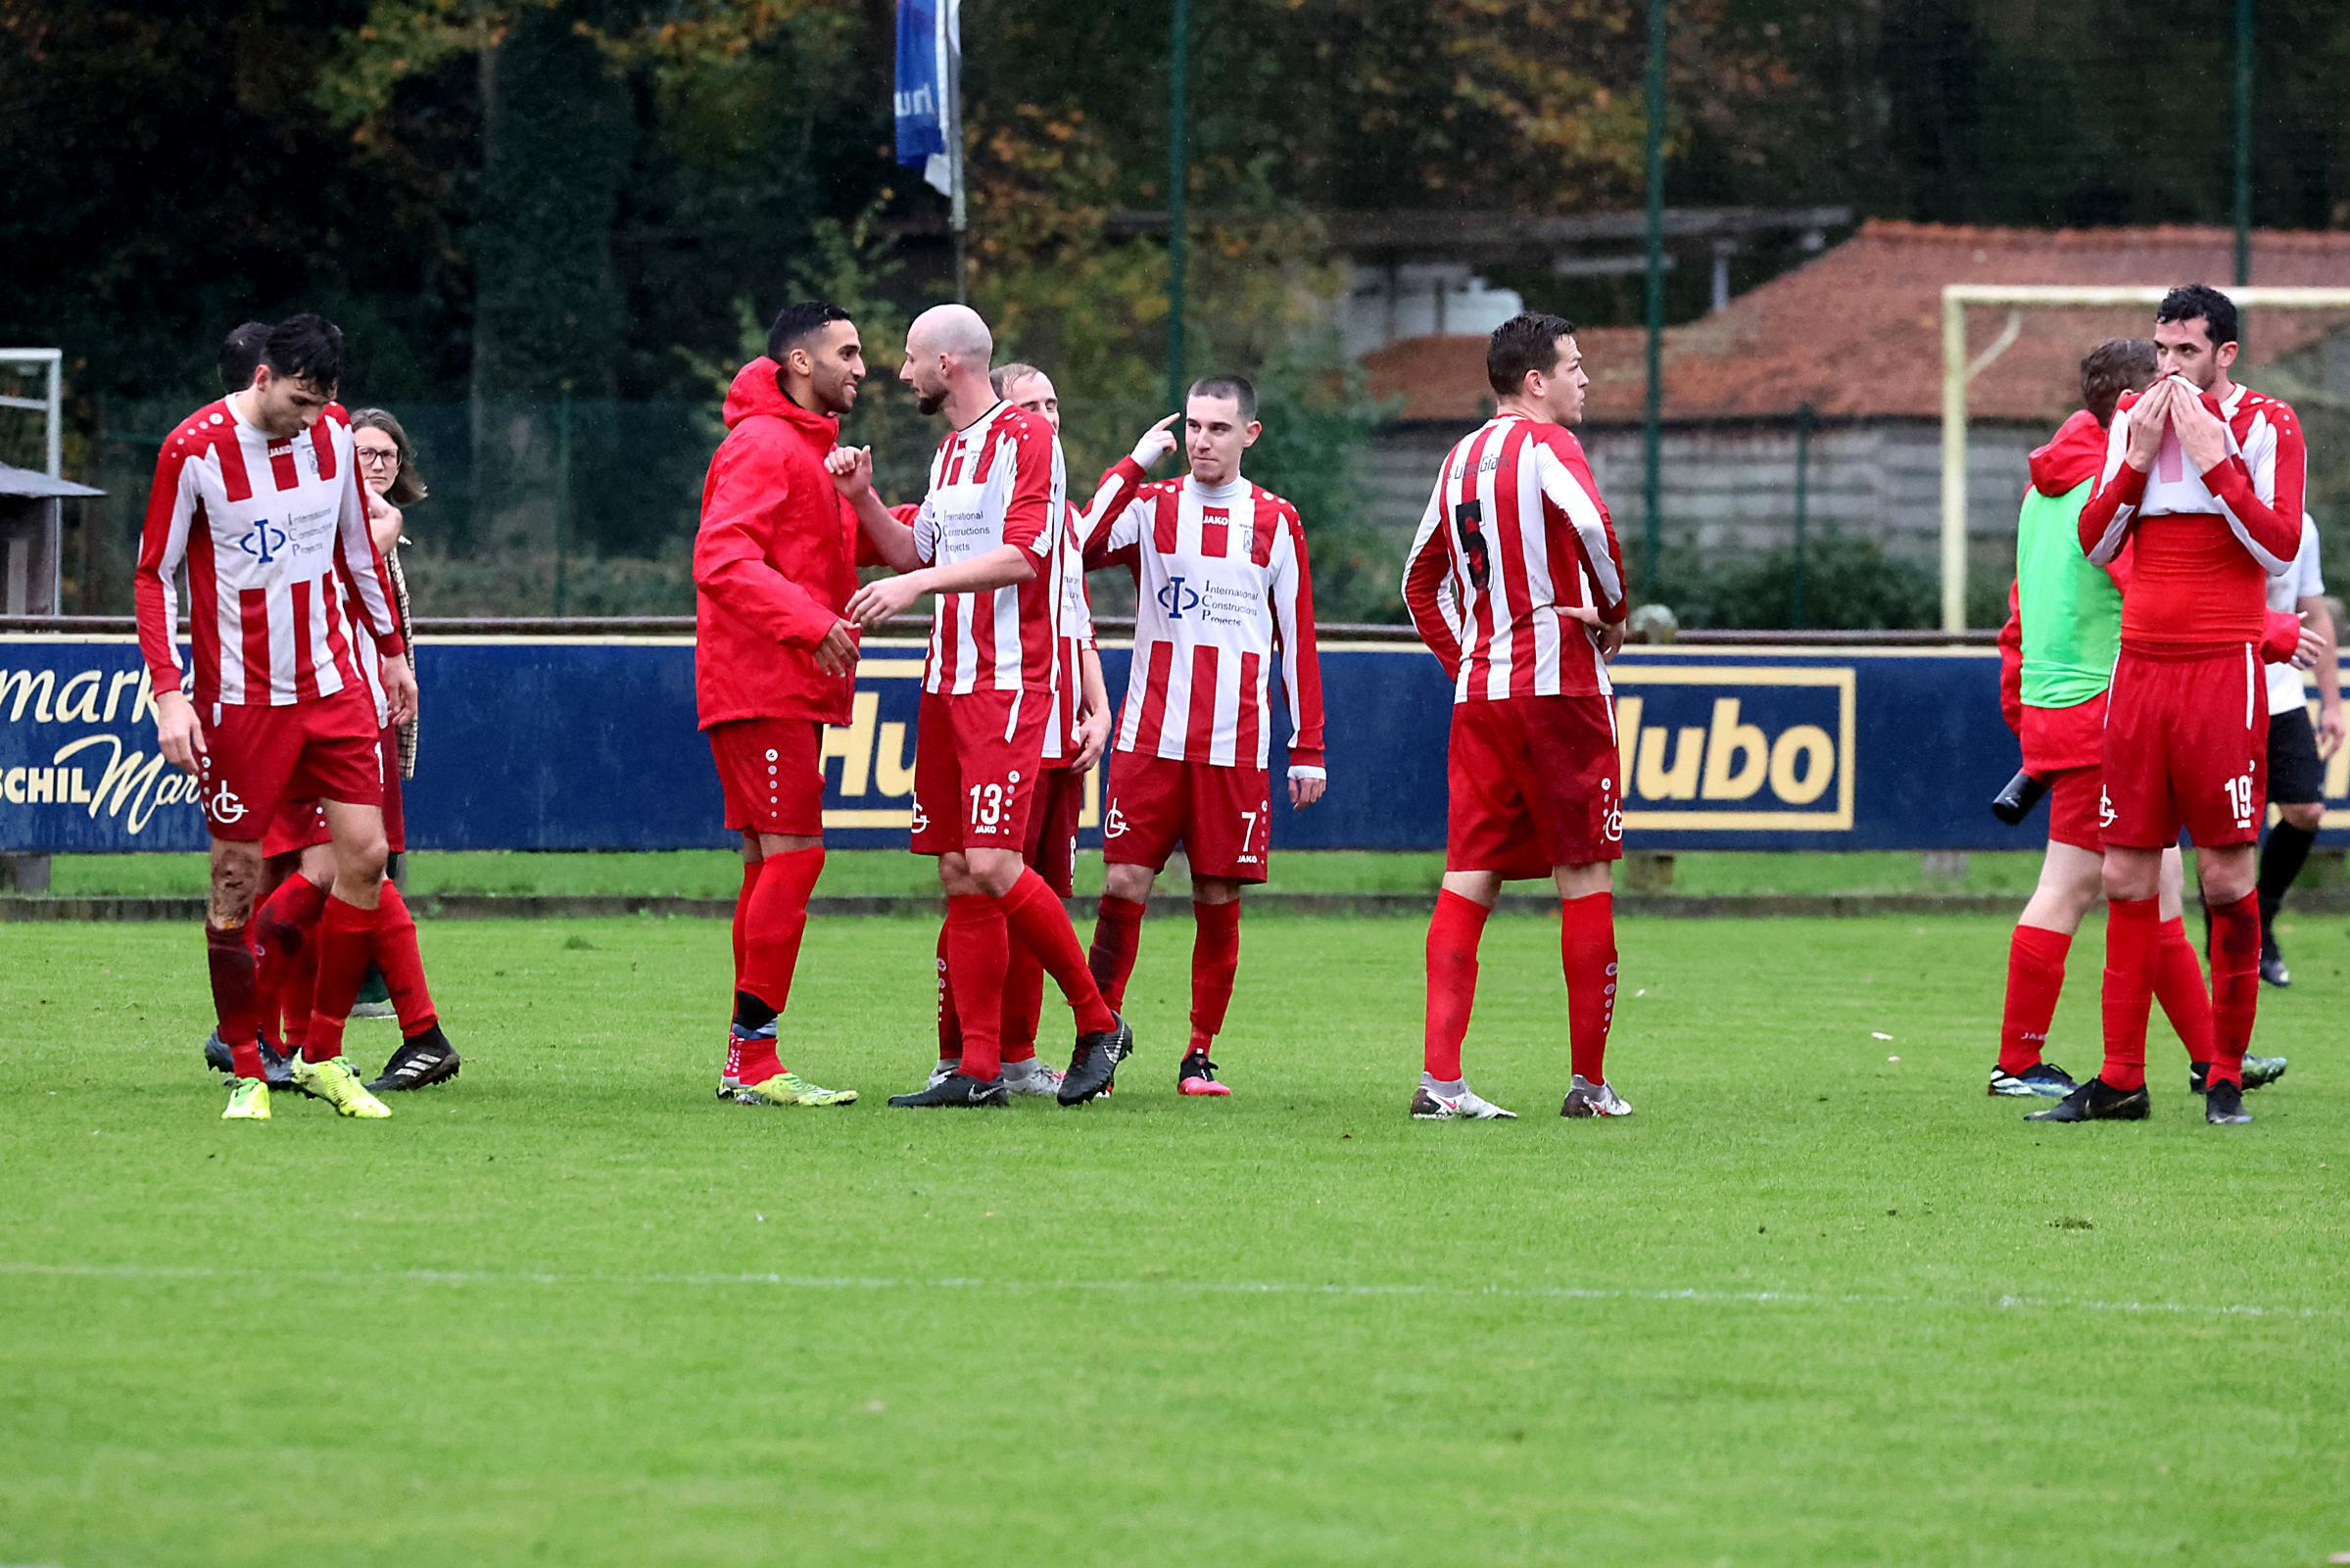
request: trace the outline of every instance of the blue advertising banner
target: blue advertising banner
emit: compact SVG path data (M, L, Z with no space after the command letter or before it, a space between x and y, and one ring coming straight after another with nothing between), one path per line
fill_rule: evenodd
M1631 648L1615 664L1627 845L1655 849L1989 849L2038 845L2041 818L2010 831L1990 818L1987 802L2018 766L2016 744L1999 718L1992 650ZM695 721L692 643L686 639L441 639L420 648L423 717L418 776L405 787L410 846L431 849L661 849L726 845L715 774ZM132 638L0 635L0 853L195 849L206 841L191 783L156 753L151 691ZM1304 814L1276 807L1276 847L1427 849L1443 845L1449 687L1432 659L1413 647L1338 643L1322 647L1331 785L1325 801ZM852 723L826 732L827 837L842 847L902 846L910 808L922 647L911 641L876 641L862 662ZM2350 748L2326 768L2327 842L2350 841ZM1127 653L1104 650L1111 691L1123 692ZM1089 842L1098 842L1099 773L1083 817Z

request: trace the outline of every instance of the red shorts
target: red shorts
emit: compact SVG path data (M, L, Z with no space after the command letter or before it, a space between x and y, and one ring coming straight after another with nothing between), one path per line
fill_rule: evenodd
M331 834L322 806L314 799L295 799L282 802L264 835L263 852L265 859L294 854L331 841ZM399 754L397 727L383 727L377 742L385 765L381 809L388 849L393 854L405 853L405 829L402 788L396 760Z
M2101 767L2064 769L2048 777L2047 841L2100 853L2104 847L2100 816L2103 793Z
M2257 651L2247 643L2224 654L2179 658L2151 657L2125 647L2116 663L2104 736L2102 840L2109 847L2160 850L2175 843L2182 828L2201 848L2255 842L2266 806L2267 701Z
M979 690L961 694L924 693L918 713L911 849L916 853L935 855L975 848L1024 849L1036 795L1043 786L1042 740L1052 702L1048 692Z
M706 731L722 791L727 829L788 836L821 836L823 828L822 724L812 720L758 717L718 723Z
M1120 750L1113 756L1104 825L1104 863L1163 869L1178 841L1184 847L1192 875L1260 884L1268 879L1270 846L1270 795L1268 771L1258 767L1182 761Z
M1447 870L1498 872L1510 879L1549 876L1555 867L1617 860L1623 852L1618 752L1611 697L1603 694L1518 697L1459 702L1453 708L1448 756Z
M1029 814L1024 860L1055 893L1064 898L1073 897L1075 860L1087 771L1048 765L1041 774Z
M325 799L351 804L379 805L382 799L384 767L372 701L355 687L329 697L279 706L261 704L213 704L204 730L208 751L200 775L200 798L213 837L245 843L263 839L283 801L301 798Z

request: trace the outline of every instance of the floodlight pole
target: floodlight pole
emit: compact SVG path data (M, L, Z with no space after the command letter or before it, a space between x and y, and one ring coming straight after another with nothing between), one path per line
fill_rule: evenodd
M1172 0L1170 67L1169 246L1167 398L1169 406L1179 409L1186 385L1184 326L1187 254L1187 146L1188 134L1187 80L1189 44L1188 0Z
M1650 0L1647 71L1644 89L1646 124L1646 391L1643 425L1644 578L1645 595L1653 601L1660 596L1661 513L1660 502L1661 335L1663 327L1663 149L1665 99L1666 0Z
M2254 22L2254 0L2237 0L2235 19L2233 219L2234 227L2233 284L2239 288L2250 283L2250 238L2252 208L2252 111Z

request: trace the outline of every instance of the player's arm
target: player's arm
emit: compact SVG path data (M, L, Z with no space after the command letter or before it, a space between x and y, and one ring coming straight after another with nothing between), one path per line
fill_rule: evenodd
M2153 460L2159 446L2174 386L2167 378L2134 399L2125 394L2109 426L2107 457L2078 521L2078 537L2084 552L2093 564L2107 565L2117 558L2135 521Z
M2344 739L2345 724L2339 668L2339 629L2334 625L2320 582L2315 593L2306 594L2297 601L2306 624L2317 636L2319 646L2314 670L2319 690L2320 706L2318 734L2320 756L2328 758Z
M1407 555L1401 593L1421 641L1437 657L1449 680L1459 675L1463 617L1451 567L1450 534L1445 522L1445 474L1440 474Z
M1563 450L1545 442L1535 447L1537 465L1546 500L1564 514L1572 530L1601 622L1608 626L1623 621L1628 611L1620 549L1611 522L1580 447L1569 439Z
M2221 506L2238 543L2270 573L2281 572L2294 560L2300 546L2306 495L2306 448L2296 416L2284 404L2277 404L2264 443L2248 464L2244 454L2228 451L2228 427L2198 402L2181 427L2182 445L2202 470L2205 484Z
M900 614L923 594L989 592L1035 579L1051 552L1054 544L1051 512L1056 448L1024 432L1007 438L1013 443L1014 480L1002 527L1003 543L964 561L927 566L864 585L851 599L845 613L869 628Z
M1140 541L1149 527L1154 508L1148 500L1130 499L1097 527L1086 542L1082 554L1084 569L1089 572L1116 566L1137 567Z
M1112 717L1102 665L1096 646L1089 636L1081 644L1079 661L1081 688L1079 733L1079 748L1072 760L1079 770L1090 769L1103 754L1109 738Z
M154 692L159 749L168 762L194 776L209 750L191 699L181 690L183 673L176 646L177 600L175 579L185 555L188 535L200 512L197 465L179 443L189 438L174 435L160 455L142 530L140 553L134 573L134 602L140 647Z
M2020 582L2011 582L2009 597L2009 615L1999 634L1998 642L2001 663L2000 701L2002 715L2009 729L2020 737L2022 709L2021 691L2022 637L2020 614Z
M882 501L872 485L873 463L870 448L836 448L824 460L839 493L849 501L859 523L862 545L860 559L889 566L893 571L910 572L925 564L926 557L918 550L914 526Z
M1103 540L1132 502L1136 493L1147 478L1147 470L1173 451L1177 444L1169 427L1180 415L1171 414L1152 426L1138 440L1130 454L1105 472L1092 499L1075 515L1074 539L1089 569L1092 565L1098 541Z
M1270 594L1274 617L1274 649L1293 725L1288 767L1289 797L1294 810L1309 807L1322 796L1327 781L1322 699L1308 553L1301 521L1295 512L1285 510L1275 531L1270 557L1271 577Z
M812 653L820 669L834 676L853 671L856 654L856 630L804 587L776 569L767 558L765 519L792 499L792 478L788 461L748 441L722 446L713 462L709 487L695 544L693 567L695 589L722 614L754 629L778 643Z

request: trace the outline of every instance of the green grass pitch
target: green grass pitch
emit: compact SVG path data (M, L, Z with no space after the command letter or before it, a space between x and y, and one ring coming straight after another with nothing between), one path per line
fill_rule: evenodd
M0 1564L2318 1564L2350 1547L2350 1080L2333 1046L2347 990L2339 922L2287 926L2298 985L2263 995L2263 1047L2296 1059L2246 1129L2206 1129L2174 1041L2156 1024L2156 1119L2142 1126L2027 1127L2020 1103L1985 1099L2006 929L1988 918L1627 924L1612 1073L1639 1115L1607 1125L1558 1118L1566 1072L1554 924L1500 917L1487 935L1470 1076L1523 1121L1425 1126L1403 1116L1417 1066L1420 923L1259 917L1247 924L1221 1104L1176 1099L1188 924L1152 923L1131 998L1141 1046L1109 1103L932 1116L883 1108L928 1063L932 927L914 920L818 921L787 1023L792 1066L866 1093L849 1111L768 1113L715 1103L727 935L715 921L438 924L424 946L465 1074L365 1125L284 1096L268 1127L227 1126L194 1050L207 1025L198 932L178 927L7 927L0 949ZM2092 1069L2098 931L2079 942L2054 1057ZM389 1025L354 1024L364 1066L389 1051Z

